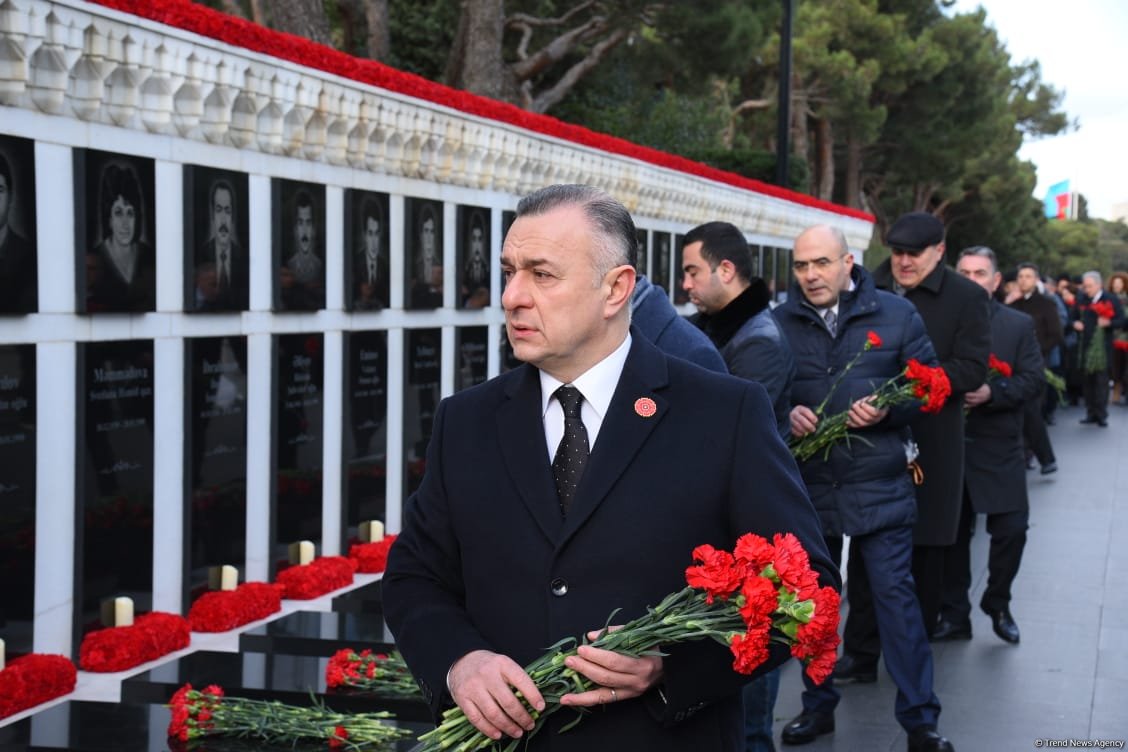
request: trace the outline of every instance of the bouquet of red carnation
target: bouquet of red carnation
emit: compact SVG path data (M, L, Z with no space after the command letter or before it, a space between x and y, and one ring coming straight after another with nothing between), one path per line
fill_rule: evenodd
M1108 358L1106 348L1106 328L1098 325L1091 337L1084 356L1084 368L1087 373L1100 373L1105 371L1108 365ZM1097 316L1098 320L1103 319L1109 322L1116 314L1110 301L1103 300L1088 306L1090 310Z
M76 669L72 662L62 655L39 654L28 654L12 659L0 673L0 719L9 716L73 691L76 683Z
M373 542L352 544L349 550L348 558L356 561L358 573L382 573L386 567L388 553L396 537L395 535L386 535L382 540Z
M375 653L368 648L358 652L351 648L343 648L333 655L326 668L326 683L329 688L349 688L369 691L379 695L415 699L421 699L421 692L401 655L396 651L387 654Z
M613 631L605 630L590 645L636 657L648 655L666 645L710 638L728 647L734 655L733 669L749 675L769 657L768 645L773 641L791 645L791 653L806 665L805 672L819 684L833 671L838 643L839 595L832 587L819 587L816 573L810 568L808 555L794 534L776 534L772 543L752 533L740 537L732 553L703 544L692 552L696 564L686 570L687 587L668 596L644 615ZM590 679L563 665L566 657L577 654L577 641L568 637L550 648L545 654L524 668L547 701L545 711L529 709L537 723L524 739L540 731L551 714L561 709L560 698L565 694L590 690L595 686ZM445 711L441 725L420 737L422 752L437 752L451 748L470 751L492 747L496 743L477 730L458 707ZM503 747L508 752L516 750L525 740L516 738Z
M218 632L231 630L278 612L281 608L281 587L275 584L256 582L248 582L231 591L218 590L206 592L194 601L187 617L193 631L202 632Z
M990 353L988 361L988 366L987 379L989 380L994 377L999 377L1010 378L1013 374L1012 366L1007 362L997 357L994 353Z
M98 672L111 672L125 670L188 646L190 639L190 629L187 621L179 615L160 612L139 615L132 626L111 627L90 632L85 636L80 647L79 667L85 671Z
M352 584L357 566L356 562L348 558L337 556L317 557L307 565L295 565L279 572L276 583L281 589L281 596L286 599L309 600Z
M172 711L167 736L185 742L218 735L257 740L269 744L286 744L295 745L299 742L327 742L330 749L346 748L353 750L383 747L410 735L408 731L394 728L383 721L392 714L382 712L340 714L327 709L321 702L309 707L290 706L279 702L225 696L221 687L212 684L200 692L187 683L175 693L168 706Z

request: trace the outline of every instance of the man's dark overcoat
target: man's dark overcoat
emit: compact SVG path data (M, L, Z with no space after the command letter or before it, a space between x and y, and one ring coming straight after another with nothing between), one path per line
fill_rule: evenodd
M839 578L822 541L821 529L791 455L776 432L772 407L761 385L709 371L660 352L635 330L626 363L567 516L560 513L544 437L539 372L529 364L444 400L437 411L422 485L405 506L403 530L391 550L383 584L385 614L399 646L435 715L451 703L444 681L455 660L476 648L502 652L524 666L560 639L637 617L669 593L682 589L694 547L706 543L730 549L739 534L793 531L809 552L823 584L838 585ZM735 752L744 748L740 687L748 680L731 671L732 655L724 646L710 641L667 647L662 703L656 691L598 708L573 729L558 735L560 727L574 718L572 711L560 710L528 744L528 750L580 751L619 750ZM775 651L761 672L787 659L785 650ZM654 400L653 416L646 407L639 398Z
M984 383L990 346L987 301L982 288L941 263L913 289L906 291L905 296L919 311L942 367L950 380L953 394L937 415L923 415L912 423L912 432L921 452L917 461L924 474L924 483L917 487L918 518L914 530L914 544L929 546L946 546L955 542L962 501L964 462L964 417L961 396ZM874 281L879 288L894 291L894 280L888 259L873 271Z
M971 409L968 415L965 436L966 458L965 464L966 486L975 513L993 514L1028 510L1028 503L1023 435L1023 408L1026 401L1036 398L1044 389L1043 361L1033 319L1029 316L992 300L989 304L991 343L991 353L1011 367L1012 375L991 374L986 382L991 387L991 399L986 403Z

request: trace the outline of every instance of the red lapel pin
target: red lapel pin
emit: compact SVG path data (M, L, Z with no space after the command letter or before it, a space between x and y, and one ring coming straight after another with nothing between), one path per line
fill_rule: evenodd
M637 414L642 417L647 418L654 416L657 411L657 406L653 399L646 397L641 397L636 400L634 404L634 409Z

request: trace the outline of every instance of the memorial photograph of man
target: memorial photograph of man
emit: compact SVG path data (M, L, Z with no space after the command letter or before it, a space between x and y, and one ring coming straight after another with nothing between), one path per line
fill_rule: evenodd
M80 312L143 312L156 310L156 257L153 242L156 236L154 201L154 168L152 160L90 150L75 150L76 206L79 219L76 223L81 261L79 265L80 293L77 308Z
M460 306L466 308L481 308L489 305L490 293L490 251L489 210L481 207L459 206L458 211L457 267L459 271L459 296Z
M443 300L443 228L442 223L443 211L441 202L410 198L406 202L406 212L411 230L407 237L407 296L406 309L431 309L441 307Z
M0 135L0 314L18 314L36 312L38 303L37 288L36 222L34 168L34 141Z
M185 230L188 246L195 248L191 265L185 273L186 290L185 309L191 312L221 312L246 310L248 306L249 282L247 194L247 175L197 166L185 166L185 196L188 202L186 207Z
M275 206L274 245L279 262L276 289L276 309L286 311L315 311L325 307L325 244L323 231L325 198L323 186L284 180L274 180Z
M736 674L728 647L708 640L655 646L662 652L636 657L583 645L565 664L598 685L589 691L564 694L539 735L526 705L543 710L545 698L522 668L563 637L583 638L608 624L624 624L682 587L693 549L704 542L727 548L743 533L793 532L806 549L823 585L840 586L794 460L776 430L772 407L762 387L667 356L630 327L635 226L625 207L606 193L588 186L556 184L523 198L500 255L506 284L501 300L509 339L522 366L447 398L438 405L421 485L405 504L402 531L390 551L383 592L386 619L435 719L455 704L491 739L518 738L529 752L615 750L736 752L744 749L741 686L789 658L789 650L780 644L751 676ZM580 707L593 710L566 731Z
M386 194L351 189L346 191L346 206L347 210L345 247L351 250L351 260L345 271L351 275L346 288L352 291L349 297L353 311L380 310L388 307L390 300L389 253L389 235L386 221L389 200Z

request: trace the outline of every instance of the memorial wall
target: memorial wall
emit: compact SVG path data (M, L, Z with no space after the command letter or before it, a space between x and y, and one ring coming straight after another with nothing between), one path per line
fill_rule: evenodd
M248 580L271 580L291 541L314 540L319 553L340 553L363 520L378 519L397 532L402 502L420 484L435 407L443 397L511 368L500 306L500 247L519 196L551 182L585 182L603 187L631 209L639 229L639 268L689 313L679 282L681 234L702 221L725 219L745 229L761 274L786 288L790 241L805 227L822 221L842 228L856 254L868 244L872 223L866 215L758 184L419 80L324 50L311 65L291 38L224 22L206 8L164 19L146 3L8 0L0 3L0 565L0 631L10 651L71 653L86 630L99 627L99 602L128 594L140 609L182 612L207 585L209 567L234 563ZM133 7L148 19L106 6Z

